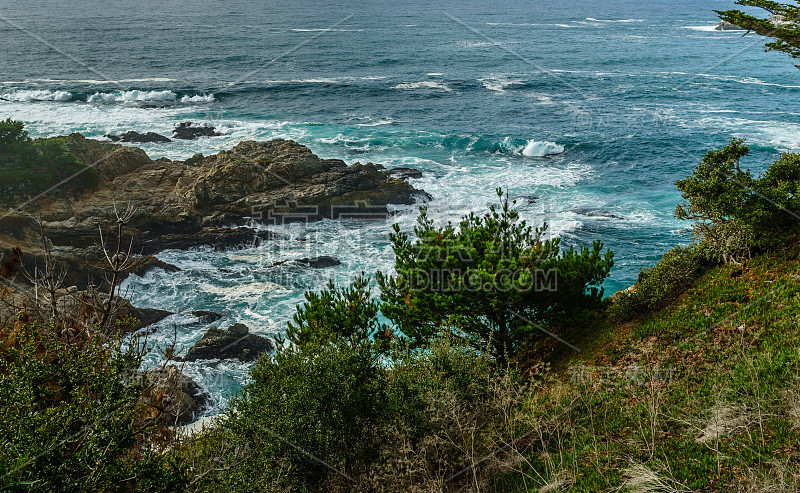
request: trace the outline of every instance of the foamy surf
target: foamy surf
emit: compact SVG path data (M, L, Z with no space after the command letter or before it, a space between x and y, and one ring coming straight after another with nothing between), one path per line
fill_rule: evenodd
M18 102L33 102L42 101L65 102L72 100L73 96L71 92L65 91L37 90L20 90L0 95L4 100Z
M109 93L103 93L97 92L87 98L87 102L103 104L124 103L156 102L169 103L177 102L186 103L206 103L215 102L214 94L186 96L180 97L174 92L169 90L155 91L149 91L131 90Z
M547 141L537 141L533 139L529 141L521 152L523 156L530 157L544 157L550 155L562 154L565 150L564 147L553 142Z
M445 85L441 83L433 81L421 81L419 82L401 83L396 85L392 87L392 89L403 90L417 90L421 89L438 90L448 92L452 92L452 89Z

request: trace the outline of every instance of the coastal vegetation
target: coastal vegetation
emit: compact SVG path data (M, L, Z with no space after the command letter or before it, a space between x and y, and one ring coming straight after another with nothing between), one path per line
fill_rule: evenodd
M175 410L177 391L198 390L183 379L179 389L153 385L151 373L140 371L147 340L118 291L123 273L135 268L123 239L129 221L137 232L152 232L151 218L115 211L116 247L102 240L96 260L104 263L105 284L69 289L57 267L45 226L39 223L39 237L19 245L41 249L43 269L27 269L21 246L10 249L0 266L0 304L12 311L12 319L0 328L0 491L478 491L787 492L800 490L800 228L800 154L783 153L758 176L744 168L750 151L743 140L736 139L706 154L691 175L675 183L682 196L675 215L689 222L694 242L669 250L658 263L641 271L637 284L606 299L601 285L613 267L614 255L601 244L561 249L561 240L521 220L513 202L499 190L500 203L457 224L435 225L422 207L413 236L395 225L389 233L397 264L394 273L361 274L345 287L330 282L320 291L309 291L273 351L258 358L242 391L211 420L190 434L178 427L193 417L192 409ZM192 186L249 172L263 180L258 192L289 193L266 176L276 150L300 157L307 168L302 173L283 161L278 169L306 178L326 174L352 197L410 196L417 191L371 166L350 169L315 157L294 142L243 143L235 149L187 163L143 160L137 150L101 169L93 186L114 192L103 176L133 180L123 169L169 174L167 168L192 174ZM0 177L17 180L4 200L13 208L37 189L18 187L39 172L68 173L86 167L78 156L109 147L76 136L32 141L20 123L8 120L0 124ZM202 207L185 208L192 221L183 231L196 241L212 217ZM243 189L191 188L207 200L245 199L254 190ZM6 214L9 240L30 234L29 222ZM159 371L177 376L175 347L166 347ZM344 176L356 176L387 188L352 188ZM789 9L766 2L740 1L744 4ZM225 336L248 334L242 327ZM329 196L314 197L330 206Z
M95 170L87 166L69 151L66 138L31 139L25 129L23 123L8 119L0 122L0 205L7 207L13 203L45 191L48 187L74 176L61 191L62 192L90 187L97 182L97 174Z

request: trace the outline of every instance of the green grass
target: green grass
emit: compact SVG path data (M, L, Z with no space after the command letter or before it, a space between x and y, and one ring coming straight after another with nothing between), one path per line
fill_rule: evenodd
M643 474L644 466L656 473L664 489L656 491L741 491L769 484L771 491L796 491L799 485L800 435L798 431L800 403L800 260L787 253L758 256L741 267L723 266L711 269L671 305L631 323L605 322L592 343L560 363L555 374L544 378L527 412L530 423L539 427L530 443L520 447L522 462L511 472L496 479L496 491L535 491L561 477L565 491L609 491L624 485L627 478L630 492L635 481L654 487ZM598 371L610 368L658 368L671 370L671 380L628 382L623 373L612 373L605 379L572 380L569 369L585 365ZM712 433L715 424L720 433Z

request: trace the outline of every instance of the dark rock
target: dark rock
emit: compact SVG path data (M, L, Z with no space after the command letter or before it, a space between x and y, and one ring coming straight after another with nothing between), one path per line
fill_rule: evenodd
M173 314L173 312L151 308L138 308L131 306L130 309L124 310L121 313L132 316L139 321L132 328L134 331L142 329L156 323Z
M181 270L179 267L165 262L155 257L149 255L138 258L133 268L129 272L129 274L134 274L141 277L151 270L156 269L161 269L169 273L177 272Z
M182 122L173 131L173 135L175 139L191 140L202 136L209 137L218 136L222 134L217 133L214 126L196 125L192 122Z
M417 179L422 178L423 175L421 171L413 168L402 167L399 167L388 170L387 173L391 176L397 178L406 180L409 179Z
M333 257L329 256L316 256L318 257L296 259L296 261L300 263L308 266L312 268L326 268L341 265L341 261Z
M185 160L184 163L187 166L195 166L203 162L204 156L202 153L197 153L192 156L192 157Z
M614 219L624 219L624 217L613 213L604 209L598 208L577 208L579 209L574 209L574 213L589 217L599 218Z
M204 310L197 310L191 312L194 316L198 318L201 323L210 323L220 319L222 315L216 312Z
M162 143L173 142L169 138L153 132L148 132L144 134L134 131L129 131L121 135L115 135L109 134L104 136L115 142L119 141L127 143Z
M145 253L153 254L168 249L185 249L203 246L208 246L220 251L231 248L246 246L256 246L264 241L273 239L273 234L268 231L244 227L236 228L208 227L192 233L171 233L154 235L154 237L143 242L140 246L141 250Z
M191 347L183 359L185 361L194 361L202 359L236 359L247 362L256 360L264 353L272 350L272 342L267 338L249 333L249 328L243 324L237 323L230 326L228 330L223 330L216 327L209 327L200 340Z
M207 392L189 377L181 372L174 364L166 367L143 371L145 390L151 400L157 400L156 404L162 405L171 422L177 424L185 424L194 420L200 412L211 404L211 397Z

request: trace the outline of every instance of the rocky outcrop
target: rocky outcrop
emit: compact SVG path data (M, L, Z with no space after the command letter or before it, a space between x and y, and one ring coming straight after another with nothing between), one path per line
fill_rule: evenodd
M191 422L198 416L200 412L211 404L211 396L188 376L184 374L174 365L169 365L165 367L149 370L143 372L145 387L145 396L155 406L161 408L166 415L168 423L180 425Z
M312 268L326 268L341 265L341 261L333 257L329 256L316 256L318 257L296 259L296 261L300 263L308 266Z
M722 21L716 25L715 28L717 30L727 31L730 30L742 30L742 28L732 23L726 21Z
M772 14L768 20L773 26L778 27L782 27L788 25L793 28L792 24L797 24L796 22L788 21L785 16L778 14Z
M270 265L269 267L274 267L286 264L290 262L295 262L311 268L326 268L341 265L341 261L334 257L328 256L316 256L318 257L313 257L294 259L278 261Z
M392 177L403 179L419 179L423 177L422 172L418 170L413 168L401 167L396 167L386 171Z
M121 135L108 134L104 136L114 142L137 143L164 143L173 142L169 138L154 132L148 132L144 134L134 131L129 131Z
M268 338L249 333L249 329L245 324L237 323L230 326L226 331L213 326L207 329L201 339L190 348L183 360L188 361L194 361L202 359L237 359L241 361L248 362L256 360L264 353L272 350L272 344Z
M211 137L220 135L213 126L196 125L192 122L182 122L173 131L173 135L175 139L191 140L200 137Z
M85 163L94 165L99 177L98 186L75 195L45 196L26 206L26 212L41 218L44 231L56 244L86 247L96 243L98 227L113 228L115 223L111 210L129 202L135 210L127 224L127 232L135 237L134 252L148 254L167 248L181 248L209 244L221 248L262 239L270 234L249 229L230 229L231 225L244 225L252 216L267 224L280 223L290 219L309 221L335 217L342 208L360 208L369 212L386 211L387 204L410 204L427 194L410 186L405 180L390 175L377 165L356 163L349 166L341 160L319 158L306 147L292 141L279 139L267 142L243 141L232 149L210 156L196 155L186 162L164 159L152 160L139 148L87 139L77 133L68 137L68 145L72 152Z

